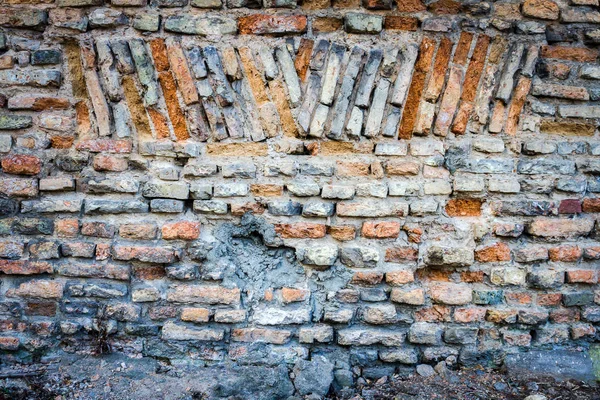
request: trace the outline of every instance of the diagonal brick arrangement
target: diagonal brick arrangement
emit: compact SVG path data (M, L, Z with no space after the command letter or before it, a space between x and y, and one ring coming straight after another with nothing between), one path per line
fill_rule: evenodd
M307 0L300 5L294 0L136 0L10 0L0 8L0 153L0 350L6 362L27 360L31 354L90 353L101 336L119 353L165 359L200 359L208 365L262 363L254 358L266 351L268 362L285 363L300 377L313 367L331 377L325 386L295 382L298 394L325 394L334 378L336 387L351 385L355 379L377 377L423 363L500 366L505 355L530 349L587 348L597 339L600 316L599 262L600 152L597 129L600 116L600 10L597 0L475 2L471 1Z

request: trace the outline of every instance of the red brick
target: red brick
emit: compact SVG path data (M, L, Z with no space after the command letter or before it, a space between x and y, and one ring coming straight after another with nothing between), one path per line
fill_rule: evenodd
M20 344L20 339L17 337L13 337L3 336L1 337L0 338L0 350L10 351L12 350L16 350L18 349Z
M77 237L79 229L79 221L76 219L56 219L55 222L55 231L58 237L70 238Z
M537 296L537 304L541 306L555 306L560 304L562 300L562 294L560 293L539 293Z
M550 318L551 322L558 323L567 323L576 322L580 320L580 313L578 309L572 308L558 308L550 312Z
M252 343L257 342L263 342L275 344L283 344L289 341L292 334L291 331L285 330L279 330L260 328L240 328L232 330L231 340L238 342L248 342Z
M89 236L104 238L112 238L115 233L115 227L109 224L102 222L83 222L81 230L82 235Z
M585 323L580 323L582 324L573 325L571 328L571 337L575 340L579 339L586 336L591 336L595 335L596 331L596 329L593 325Z
M451 307L440 305L432 305L434 306L421 309L415 312L415 321L420 322L451 322Z
M600 198L586 198L583 200L582 211L588 213L599 213L600 211Z
M93 164L94 170L98 171L121 172L127 170L128 166L128 160L126 159L113 156L109 155L105 155L99 154L94 159Z
M352 284L367 285L374 285L378 284L382 282L384 276L382 272L372 271L361 271L359 272L355 272L352 279Z
M156 238L157 227L153 224L149 223L143 224L124 224L119 227L119 234L122 238L131 239L137 239L150 240Z
M532 300L532 296L530 293L518 292L505 292L504 296L507 304L510 305L522 305L531 304Z
M388 262L401 263L409 261L409 262L416 261L418 257L419 252L417 248L406 246L390 248L386 249L385 261Z
M143 266L137 265L133 267L133 274L135 278L142 280L155 280L165 278L166 274L164 267L155 265Z
M492 245L488 246L481 247L475 250L475 259L479 262L487 263L488 262L494 262L511 261L511 255L510 248L504 243L499 242Z
M483 201L480 199L453 199L448 201L445 209L447 214L452 217L464 217L481 216L481 208Z
M200 222L180 221L181 222L170 223L164 224L162 228L162 238L166 240L174 240L178 239L183 240L194 240L198 238L200 234Z
M584 249L584 258L586 259L595 260L599 260L600 258L600 247L589 247Z
M503 331L503 339L506 344L512 346L518 346L525 347L530 346L532 337L528 332L516 331Z
M275 230L281 237L286 238L310 238L315 239L324 237L326 234L326 225L322 224L309 223L303 222L298 223L288 224L275 224Z
M178 256L174 250L169 248L137 246L125 246L119 245L113 247L112 252L113 259L126 261L135 260L143 262L166 264L171 263L177 260Z
M38 157L30 155L10 155L2 159L1 164L3 172L11 174L24 175L34 175L38 174L41 170L42 165L41 161Z
M0 272L4 274L13 275L22 275L43 274L45 273L52 274L53 270L52 265L46 262L38 262L26 260L0 260Z
M582 212L582 208L581 201L577 199L565 199L560 202L559 211L560 214L575 214L580 213Z
M34 280L22 283L15 289L9 289L6 295L8 297L39 298L50 299L58 299L62 298L64 286L61 282L50 280Z
M593 270L571 270L566 272L566 278L568 283L578 283L593 284L597 283L596 272Z
M56 315L57 307L56 302L32 301L34 302L28 302L24 311L26 315L35 316L45 316L50 317Z
M395 222L383 221L381 222L367 222L363 223L362 228L362 236L368 238L382 239L389 238L397 238L399 234L400 230L400 222Z
M247 212L254 214L263 214L265 210L265 206L259 203L253 202L247 202L249 203L237 204L231 204L231 214L235 216L241 216Z
M110 244L98 243L96 246L96 260L107 260L110 256Z
M128 140L97 139L91 140L84 140L77 143L76 148L78 150L101 153L105 152L108 153L131 153L132 147L132 142Z
M254 14L238 18L238 26L240 34L273 35L294 34L305 33L307 26L307 17L303 15L276 16L264 14Z
M433 284L429 287L429 294L434 302L449 305L462 305L471 302L472 298L472 290L470 286L463 284L441 282Z
M578 246L574 246L564 245L566 246L561 246L549 249L549 257L551 261L560 262L574 262L578 260L582 255L582 250Z

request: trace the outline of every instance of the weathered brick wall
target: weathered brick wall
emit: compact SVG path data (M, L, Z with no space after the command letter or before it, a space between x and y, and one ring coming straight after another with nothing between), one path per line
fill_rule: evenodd
M127 354L218 363L308 359L323 354L332 362L338 384L391 371L397 367L443 360L498 365L505 354L534 348L586 347L596 339L600 315L598 217L600 206L599 76L600 11L597 0L456 1L326 0L226 0L112 0L5 0L0 12L1 159L0 194L0 347L4 361L64 352L91 352L102 346Z

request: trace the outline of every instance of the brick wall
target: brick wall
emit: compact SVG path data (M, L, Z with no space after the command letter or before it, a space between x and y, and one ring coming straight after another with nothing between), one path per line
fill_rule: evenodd
M600 150L597 128L600 117L600 11L597 0L456 1L324 0L189 0L62 0L6 0L0 10L0 131L0 235L0 347L4 360L27 360L31 355L96 351L101 340L116 352L165 358L195 358L211 363L245 360L259 348L289 364L321 354L331 359L338 384L419 363L500 364L504 355L533 348L586 347L596 339L600 314L599 272Z

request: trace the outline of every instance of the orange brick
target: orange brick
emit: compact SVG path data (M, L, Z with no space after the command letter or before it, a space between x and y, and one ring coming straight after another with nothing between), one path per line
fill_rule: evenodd
M582 208L583 212L590 213L596 213L600 212L600 198L585 198L582 204Z
M274 34L287 34L302 33L306 31L307 25L307 17L303 15L284 15L276 16L264 14L254 14L238 18L238 28L240 34L253 34L257 35Z
M414 282L414 273L409 270L400 270L396 271L390 271L385 274L386 283L393 286L403 285L404 284Z
M294 63L298 76L302 82L305 80L308 69L313 48L314 42L313 40L305 39L301 39L297 54Z
M445 209L447 214L452 217L466 217L481 216L481 208L483 201L480 199L450 199L446 205Z
M172 240L176 239L187 240L194 240L198 238L200 234L200 222L183 221L179 221L181 222L170 223L163 225L162 230L162 238L166 240Z
M349 225L340 225L338 226L329 226L327 230L330 236L337 240L341 241L345 241L354 240L356 233L356 227Z
M484 281L484 277L485 275L483 271L464 271L466 272L461 272L461 281L469 283L480 283Z
M398 16L385 16L384 29L389 30L415 31L418 29L418 19L414 17Z
M171 73L167 72L160 72L158 78L158 80L161 86L165 100L169 117L173 126L174 133L178 141L179 140L187 140L190 136L186 126L185 117L181 109L177 95L177 93L175 81Z
M578 260L582 255L582 249L577 246L572 246L566 245L548 249L548 251L550 260L557 262L574 262Z
M167 50L165 40L161 38L157 38L150 41L149 44L152 55L157 72L163 72L169 70L169 63L167 54Z
M541 47L541 57L545 58L558 59L580 62L595 62L599 53L597 49L586 48L582 47L572 47L556 45L549 45Z
M421 97L425 84L426 77L431 65L436 45L434 39L425 37L420 44L419 55L415 64L412 78L407 97L404 106L404 110L401 122L399 128L399 139L410 139L415 126L417 113L419 106Z
M504 243L499 242L492 245L479 248L475 250L475 259L479 262L492 262L511 261L511 255L510 248Z
M341 18L331 17L316 17L312 23L312 29L314 33L324 33L333 32L341 29L343 25L343 21Z
M362 236L368 238L382 239L389 238L397 238L399 234L400 230L400 222L384 222L367 222L363 223L362 230Z
M315 239L324 237L326 233L326 225L320 224L300 222L301 223L285 224L275 224L275 230L281 237L286 238L310 238Z
M281 289L282 299L285 304L296 302L301 302L307 299L310 293L310 291L303 289L298 289L285 287Z
M55 222L55 230L58 237L62 237L69 238L77 237L79 229L79 221L76 219L56 219Z

